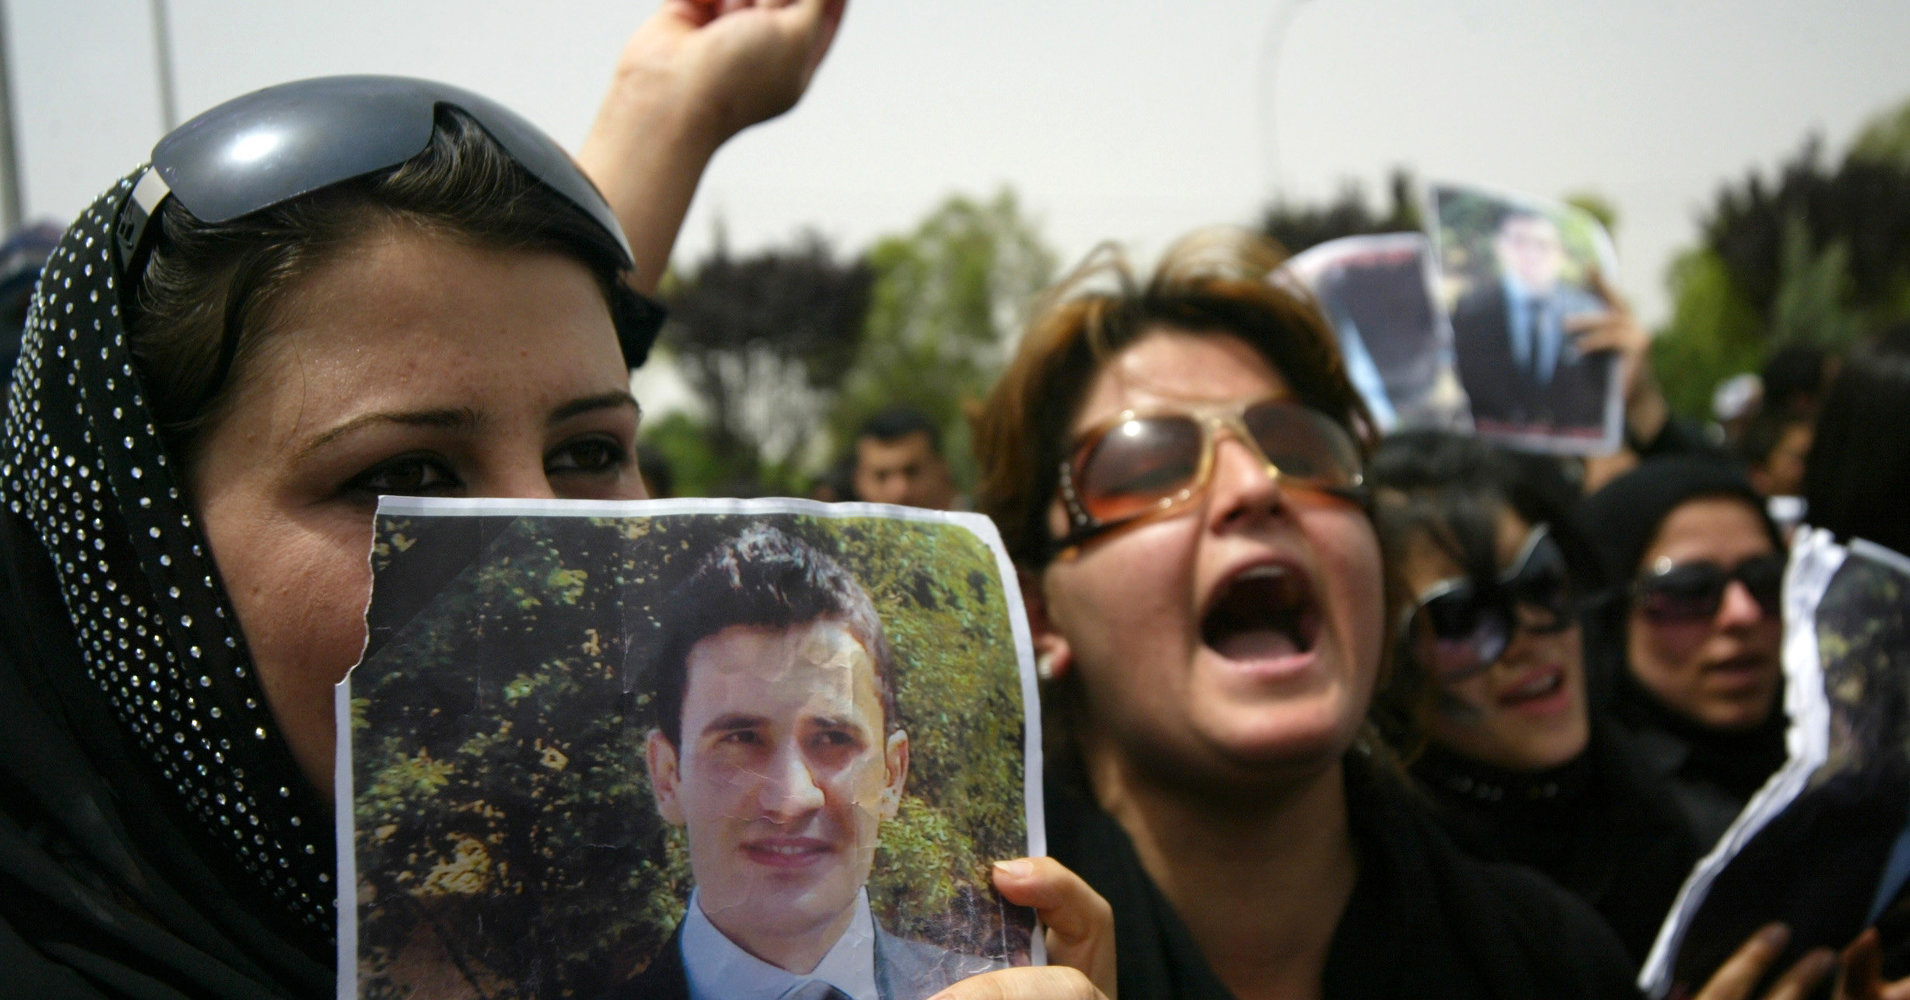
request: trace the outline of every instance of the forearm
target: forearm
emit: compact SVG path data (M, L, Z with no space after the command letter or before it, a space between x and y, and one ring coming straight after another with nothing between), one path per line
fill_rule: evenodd
M686 105L671 88L646 73L621 66L577 159L587 175L600 187L627 235L633 254L632 286L646 295L655 295L703 172L722 140L696 107Z

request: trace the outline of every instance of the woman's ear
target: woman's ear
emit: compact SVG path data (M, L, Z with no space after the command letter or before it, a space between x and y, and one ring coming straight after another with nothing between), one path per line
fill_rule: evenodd
M1047 603L1039 575L1026 570L1020 570L1017 574L1036 654L1036 668L1039 679L1045 683L1063 677L1071 667L1071 647L1067 640L1056 628L1048 613Z

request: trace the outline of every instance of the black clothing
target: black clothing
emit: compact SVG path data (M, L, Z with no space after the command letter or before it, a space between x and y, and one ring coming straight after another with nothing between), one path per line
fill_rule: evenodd
M1349 820L1360 862L1359 878L1330 945L1322 986L1325 998L1426 997L1513 998L1636 997L1622 945L1587 906L1525 869L1476 861L1457 850L1405 788L1395 786L1353 753L1346 765ZM1179 917L1145 872L1125 832L1086 795L1077 776L1052 766L1046 785L1050 852L1108 899L1116 915L1118 984L1121 996L1182 1000L1231 1000L1232 995L1209 967Z
M1457 372L1469 399L1474 421L1480 430L1498 433L1535 431L1577 433L1595 437L1604 431L1615 357L1608 353L1560 359L1548 382L1515 364L1512 343L1512 324L1506 290L1500 281L1489 281L1471 290L1458 301L1451 316Z
M1435 815L1460 847L1477 857L1529 866L1592 905L1620 938L1635 965L1642 965L1670 906L1701 852L1697 837L1669 793L1642 772L1614 731L1595 722L1586 751L1569 763L1538 773L1507 772L1430 747L1411 769L1435 806Z
M119 318L109 224L130 179L111 189L70 229L49 261L35 301L11 393L1 482L0 545L6 613L0 624L0 995L37 997L332 997L333 831L329 810L299 772L271 717L204 541L150 417Z
M1787 716L1777 707L1758 728L1742 732L1721 731L1699 725L1668 709L1636 683L1622 663L1615 668L1613 716L1649 779L1668 789L1693 830L1703 851L1708 851L1766 780L1786 761Z
M1786 759L1784 735L1787 724L1780 692L1764 724L1748 732L1726 732L1702 726L1666 707L1634 679L1627 657L1631 588L1645 554L1670 514L1688 501L1706 497L1737 499L1758 517L1775 550L1783 543L1763 504L1739 468L1715 455L1689 453L1649 459L1586 499L1583 522L1613 585L1588 612L1584 621L1588 681L1594 718L1605 716L1614 721L1648 778L1668 788L1698 837L1701 848L1707 852L1761 785Z

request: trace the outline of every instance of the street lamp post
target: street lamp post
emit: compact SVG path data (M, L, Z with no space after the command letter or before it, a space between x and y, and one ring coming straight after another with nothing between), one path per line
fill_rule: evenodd
M10 233L20 226L22 219L22 205L14 129L14 113L9 75L5 68L15 62L7 57L7 33L4 1L0 0L0 237Z

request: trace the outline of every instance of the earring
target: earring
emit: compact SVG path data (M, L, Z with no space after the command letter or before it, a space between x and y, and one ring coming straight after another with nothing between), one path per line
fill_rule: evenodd
M1037 654L1035 668L1038 679L1044 682L1052 681L1055 675L1054 654L1050 651L1043 651Z

